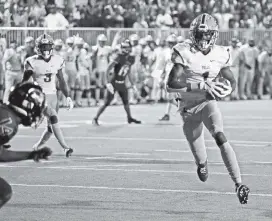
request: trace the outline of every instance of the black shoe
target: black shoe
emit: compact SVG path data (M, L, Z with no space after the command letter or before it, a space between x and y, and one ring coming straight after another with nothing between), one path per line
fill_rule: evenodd
M133 118L128 118L128 122L129 124L133 123L137 124L141 124L141 121L137 120Z
M100 126L99 122L98 124L98 119L96 118L94 118L92 122L92 124L96 126Z
M65 154L68 159L72 154L73 152L73 149L71 148L67 148L69 149L65 149Z
M199 178L202 182L205 182L208 178L208 174L207 161L203 164L199 164L197 169L197 173Z
M161 118L160 117L159 121L169 121L170 120L170 116L167 114L166 114Z
M241 204L247 204L248 200L248 196L250 192L250 189L245 185L238 185L240 186L236 186L236 192L239 200Z

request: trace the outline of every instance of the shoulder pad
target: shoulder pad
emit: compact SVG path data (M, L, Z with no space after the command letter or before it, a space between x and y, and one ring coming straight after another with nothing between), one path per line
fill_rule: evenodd
M173 63L176 63L181 64L185 66L187 65L186 59L187 55L190 51L191 45L187 42L182 42L184 43L179 43L173 47L172 52L171 59Z

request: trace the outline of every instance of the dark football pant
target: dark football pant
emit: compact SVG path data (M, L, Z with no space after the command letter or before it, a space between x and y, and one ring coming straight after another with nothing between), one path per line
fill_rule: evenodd
M215 100L211 100L204 103L195 108L188 110L182 114L183 119L184 123L183 128L184 134L188 142L195 159L196 165L203 164L207 161L207 154L205 145L204 134L204 126L207 128L215 140L220 149L222 158L228 170L230 175L235 183L241 183L240 169L239 168L235 153L233 149L225 137L223 131L223 122L221 113L219 109Z

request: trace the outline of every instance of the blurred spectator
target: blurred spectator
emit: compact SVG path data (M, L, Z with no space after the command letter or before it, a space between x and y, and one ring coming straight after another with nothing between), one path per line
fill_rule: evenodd
M156 22L157 26L162 29L167 29L171 27L172 27L173 23L173 21L171 15L169 13L168 14L164 8L160 8L160 12L157 17Z
M13 21L14 25L12 26L21 27L26 27L28 24L28 15L26 9L27 8L19 7L18 7L16 12L12 15L13 19Z
M144 16L141 14L137 16L137 20L133 25L132 27L136 29L147 28L148 28L148 24L147 23L144 19Z
M0 26L24 26L39 27L44 25L50 28L58 28L79 26L86 27L114 27L159 28L163 29L176 28L188 28L193 18L202 13L208 13L214 15L218 21L220 29L226 30L230 28L253 28L270 29L272 26L272 15L271 17L272 4L271 0L180 0L137 0L133 1L123 0L0 0L0 22ZM64 10L60 12L56 12L56 8L63 8ZM53 4L53 8L47 7Z
M32 5L30 5L30 9L29 16L30 18L31 16L32 20L37 20L41 17L44 17L46 14L45 5L45 1L41 0L35 0L34 4Z
M64 28L69 26L69 24L67 20L61 13L57 12L57 10L56 5L50 5L49 8L50 13L45 17L45 19L44 26L53 29L60 28Z

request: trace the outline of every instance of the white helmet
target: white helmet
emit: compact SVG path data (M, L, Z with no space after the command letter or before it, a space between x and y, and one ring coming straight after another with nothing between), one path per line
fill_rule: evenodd
M89 49L90 48L89 44L85 42L83 45L84 50L85 49Z
M98 34L97 41L107 41L107 38L105 34L100 34L99 36Z
M151 35L147 35L145 39L147 43L148 42L153 42L154 40L152 36Z
M54 41L54 45L57 46L62 46L63 45L63 41L61 39L57 39Z
M69 44L74 44L74 38L72 37L68 37L66 40L66 44L68 45Z
M77 45L83 45L84 43L84 42L83 38L79 37L76 37L74 41L74 44Z
M174 34L172 34L168 36L166 40L168 42L172 43L173 41L173 43L177 42L177 36Z
M139 41L139 36L136 34L132 34L131 36L130 34L129 40L132 41Z
M25 44L32 42L34 42L34 38L31 36L29 36L25 38Z
M185 40L183 36L178 36L177 38L177 42L180 43L184 42L184 40Z

